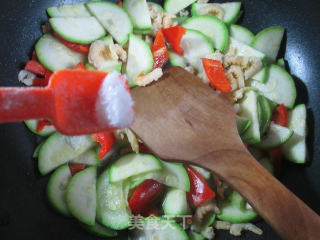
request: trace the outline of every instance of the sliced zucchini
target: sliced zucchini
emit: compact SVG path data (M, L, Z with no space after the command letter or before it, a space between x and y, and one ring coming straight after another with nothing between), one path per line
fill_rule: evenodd
M123 156L114 163L110 168L110 182L113 183L118 182L122 180L124 180L132 176L138 175L149 171L160 170L162 169L162 166L160 160L154 156L150 154L145 154L141 153L137 154L135 153L131 153Z
M25 124L30 131L38 135L43 136L48 136L55 132L56 130L54 126L45 126L39 133L37 130L38 120L28 120L24 121Z
M254 37L254 34L248 29L242 26L233 24L230 27L230 36L239 41L247 45L250 45Z
M182 164L178 163L171 163L163 161L161 161L162 165L162 170L160 171L154 171L148 172L144 174L137 175L130 178L131 186L130 188L134 188L142 182L147 179L153 179L167 186L180 189L186 192L190 192L190 183L188 175L185 169Z
M143 35L148 35L152 33L153 33L154 29L152 28L144 30L134 29L134 34L137 34L140 35L138 34Z
M261 107L261 113L260 128L260 132L261 136L264 134L267 129L269 125L272 113L271 108L269 102L264 96L260 95L258 97L258 101Z
M85 224L93 226L95 225L96 209L96 189L97 167L90 167L84 170L83 170L72 177L67 187L66 196L67 205L69 210L74 217L81 222Z
M182 56L172 51L168 51L169 55L169 60L172 66L178 66L183 67L183 68L187 66L187 60Z
M47 8L47 12L50 17L90 17L91 15L89 11L88 11L83 3L77 3L79 4L65 5L64 5L56 7L57 6Z
M163 209L166 216L174 217L178 217L184 215L188 213L188 204L186 194L186 192L182 190L174 188L170 188L166 194L163 204Z
M291 75L281 67L277 65L271 65L269 69L268 79L265 84L257 81L253 81L249 84L263 95L270 100L278 104L282 104L283 103L286 107L291 108L293 107L296 99L296 89L294 81Z
M149 7L152 6L156 8L158 12L163 12L164 11L163 7L159 4L152 2L147 2L147 3Z
M38 163L38 167L41 174L43 175L47 174L56 168L66 163L80 155L88 150L93 147L95 143L91 137L92 136L87 135L70 137L62 135L58 133L55 133L48 138L44 143L40 150L39 154Z
M277 65L278 65L284 68L285 69L286 68L286 64L284 58L281 58L277 60Z
M172 14L176 14L196 1L197 0L165 0L164 5L164 10L167 12Z
M55 18L50 18L49 21L52 28L54 32L58 33L61 37L71 42L83 44L90 44L94 41L106 35L106 31L104 29L96 19L95 17L59 17Z
M113 230L103 226L100 224L96 222L94 226L92 226L85 224L81 224L81 225L85 230L94 235L100 237L116 237L117 235L117 231Z
M120 63L116 61L113 62L115 63L111 63L109 64L111 65L106 68L99 70L103 72L109 72L107 73L111 72L116 71L120 73L121 73L122 67L122 63ZM87 70L95 71L99 71L96 68L89 63L86 63L85 66Z
M39 144L35 149L32 157L34 158L38 158L40 150L44 142L43 142Z
M205 237L198 233L190 230L188 234L190 240L205 240Z
M251 121L251 120L244 117L237 116L237 128L240 136L241 135L250 127L250 126L252 122Z
M179 16L181 17L176 17L171 20L173 21L175 21L179 24L177 25L181 25L190 17L183 16Z
M214 48L219 49L217 50L223 51L227 48L228 44L229 36L228 29L224 23L219 19L215 17L211 16L197 16L190 18L183 23L182 26L188 29L198 30L210 38L213 44Z
M60 213L66 216L71 216L71 214L67 206L66 199L66 192L67 186L72 176L68 165L63 165L54 172L50 177L47 187L47 197L51 205Z
M101 164L101 160L98 158L97 153L94 149L90 149L92 150L87 151L70 161L70 163L77 164L84 164L90 166L99 166Z
M139 37L133 34L131 34L129 40L128 59L126 68L126 72L128 79L130 87L134 87L135 85L134 79L140 74L144 74L148 73L152 70L153 64L153 56L149 45Z
M89 10L98 20L102 25L113 37L120 45L124 45L128 41L129 37L133 30L133 25L131 20L127 12L116 4L110 2L102 1L92 1L85 4Z
M208 180L210 179L212 174L211 173L211 172L201 167L199 167L195 165L191 165L192 167L193 168L201 175L207 180Z
M131 18L133 23L134 29L145 30L152 29L152 26L151 19L148 7L146 0L124 0L123 3L123 7L129 14Z
M73 68L80 62L85 62L86 56L71 50L50 34L44 34L39 40L36 44L35 48L37 56L40 62L44 67L53 72L63 69L68 69Z
M253 40L251 44L254 48L266 54L269 62L275 62L275 61L277 57L285 30L283 27L277 26L273 26L265 29L258 33Z
M128 208L128 203L125 194L123 183L124 182L120 182L112 184L109 183L109 170L105 170L98 179L97 184L97 220L105 226L115 230L120 230L128 228L130 225L130 212Z
M266 83L268 79L268 75L269 69L268 67L263 67L261 70L252 77L253 80L258 81L262 83Z
M209 54L213 52L214 50L213 46L209 38L208 38L203 34L200 31L187 29L186 33L182 38L180 44L180 45L183 50L183 56L191 66L195 67L196 69L200 69L200 65L202 65L201 58L202 58Z
M171 219L160 217L147 217L149 218L144 218L138 223L142 230L138 229L137 229L133 232L133 236L132 239L170 239L174 238L176 240L189 240L188 236L182 227Z
M293 134L293 131L285 127L275 124L272 121L267 132L267 134L263 139L262 137L261 142L258 143L254 146L260 149L269 149L277 147L283 144L289 140Z
M246 93L243 99L240 103L241 110L240 115L240 116L248 119L251 121L251 125L249 127L244 133L242 136L243 141L249 144L253 144L259 142L260 142L260 127L258 117L258 96L256 92L251 90L247 92Z
M304 164L307 160L307 150L306 143L307 127L306 123L307 115L306 106L303 104L301 104L296 106L293 110L289 112L288 121L288 125L289 129L293 130L294 132L293 136L283 145L283 149L286 159L295 163Z

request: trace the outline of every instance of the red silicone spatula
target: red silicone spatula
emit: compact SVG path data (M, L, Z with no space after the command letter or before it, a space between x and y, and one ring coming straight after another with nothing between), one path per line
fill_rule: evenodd
M62 70L53 74L50 80L48 87L44 88L0 88L0 122L14 122L32 119L50 119L53 123L59 132L68 135L73 135L88 134L112 130L125 127L131 124L133 116L132 103L126 80L119 75L114 75L108 84L104 84L104 81L109 81L106 77L108 73L80 70ZM122 110L127 115L125 121L117 119L112 119L112 110ZM124 101L113 101L112 96L116 90L121 95L128 94L120 99Z

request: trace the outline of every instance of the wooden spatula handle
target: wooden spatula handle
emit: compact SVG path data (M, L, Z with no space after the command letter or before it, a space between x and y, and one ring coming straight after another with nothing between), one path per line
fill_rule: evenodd
M270 174L246 151L226 151L213 152L199 160L200 163L220 176L242 195L260 215L263 218L277 231L282 238L290 240L320 240L320 217L275 178Z

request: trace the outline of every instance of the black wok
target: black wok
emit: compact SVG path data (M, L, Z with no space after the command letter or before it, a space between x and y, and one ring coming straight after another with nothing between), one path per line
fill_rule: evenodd
M316 0L244 0L243 2L245 13L239 22L256 33L262 29L271 25L281 25L287 29L285 43L282 49L298 88L298 96L297 103L307 103L308 109L308 125L309 129L308 142L308 148L310 155L310 162L305 166L293 165L285 161L280 179L285 185L319 214L320 210L320 129L318 124L320 119L320 84L318 72L320 68L319 54L320 46L320 2ZM23 123L0 124L0 240L26 239L41 240L45 239L49 240L98 239L84 232L74 220L62 217L50 208L45 198L45 188L48 178L40 176L32 156L33 151L40 139L26 129ZM45 9L50 6L78 2L74 0L14 0L6 1L2 0L0 11L0 52L1 56L0 65L0 86L18 86L17 74L24 64L30 57L34 44L41 35L41 24L47 20ZM265 231L261 237L247 232L240 239L280 239L278 235L265 223L261 220L256 224ZM221 231L217 233L216 239L236 239L225 232ZM125 240L128 235L124 232L120 238Z

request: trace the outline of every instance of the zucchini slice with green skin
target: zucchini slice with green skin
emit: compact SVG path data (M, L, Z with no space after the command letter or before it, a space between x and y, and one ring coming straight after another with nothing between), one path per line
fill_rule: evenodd
M116 237L118 235L117 232L117 231L110 229L96 222L94 226L92 226L85 224L81 224L82 227L88 232L96 236L101 237Z
M142 230L136 229L133 233L133 239L166 239L185 240L189 240L188 236L184 230L179 224L172 220L167 218L159 217L148 217L143 219L138 222L138 223Z
M264 67L257 73L251 78L254 80L262 83L266 83L268 79L268 74L269 68L265 66L266 67Z
M177 188L186 192L190 192L190 183L188 175L185 169L181 163L176 163L161 161L162 166L162 170L160 171L153 171L131 177L130 180L130 189L134 188L144 181L144 180L151 179L155 180L165 185L170 187Z
M33 154L33 158L38 158L40 150L44 142L43 142L39 144L35 149Z
M170 188L166 194L163 204L163 209L166 216L174 217L178 217L187 214L189 209L186 194L186 192L182 190L174 188Z
M39 133L37 130L38 120L27 120L23 122L25 123L25 124L30 131L38 135L43 136L48 136L55 132L56 132L56 130L54 126L45 126Z
M248 119L251 121L251 125L249 127L244 133L242 136L243 141L249 144L253 144L259 142L260 142L260 128L258 116L258 96L256 92L252 90L251 90L247 92L246 93L243 99L240 103L241 110L240 115L240 116Z
M212 16L206 16L196 16L188 19L181 25L184 27L188 29L197 30L199 31L211 39L212 42L214 47L215 48L221 51L223 51L227 48L229 39L229 36L228 29L224 22L217 18Z
M87 151L70 161L70 163L77 164L84 164L90 166L99 166L101 164L101 160L98 157L96 150L92 149L88 151Z
M110 182L113 183L121 181L129 178L132 176L138 175L149 171L160 170L162 169L162 166L160 160L153 155L140 153L138 154L134 153L130 153L125 155L121 157L114 163L112 165L110 168Z
M152 52L149 45L143 40L139 37L133 34L130 34L129 42L128 55L128 59L127 63L126 70L125 69L127 75L130 87L134 87L136 86L134 81L136 77L140 74L145 74L151 72L153 65L153 57Z
M124 0L123 3L123 7L129 14L131 18L133 23L134 29L145 30L152 29L152 26L151 19L148 7L146 0Z
M47 12L50 17L90 17L91 15L83 3L77 3L79 4L65 5L64 5L56 7L57 6L47 8Z
M95 226L96 210L96 189L97 167L89 167L79 172L71 178L67 187L66 196L66 200L68 208L72 215L78 220L83 223L91 226Z
M306 123L307 115L306 106L303 104L301 104L296 106L293 110L289 112L288 121L288 127L295 132L292 137L282 146L284 154L287 160L295 163L302 164L306 163L307 159L307 148L306 143L307 127Z
M263 135L266 131L270 123L271 118L272 114L271 108L268 99L261 95L258 96L258 101L261 107L261 112L260 129L260 134Z
M164 8L165 12L171 13L172 14L176 14L196 1L197 0L165 0L164 4Z
M62 135L59 133L55 133L49 137L43 144L39 152L38 165L39 170L42 175L46 175L47 174L56 168L72 160L88 150L96 144L93 140L91 136L87 135L77 136L71 137Z
M67 186L72 176L68 165L63 165L54 172L50 177L47 187L47 197L51 205L60 213L65 216L71 216L71 214L68 208L66 200L66 194Z
M253 40L251 44L251 46L267 55L267 60L270 62L275 62L276 59L278 54L283 37L285 29L283 27L279 26L272 26L263 30L256 35Z
M126 11L121 7L116 4L110 2L102 1L93 1L86 3L88 9L97 19L101 24L113 37L120 45L124 45L128 41L129 37L133 30L133 25L131 19Z
M130 219L130 211L128 208L128 204L125 193L123 183L122 181L112 184L109 183L109 168L102 173L98 179L97 184L97 220L105 226L115 230L120 230L128 228L131 224Z
M247 45L250 45L254 38L254 34L248 29L244 27L239 25L231 24L230 29L229 27L230 35L230 36L239 41Z
M173 66L178 66L183 67L183 68L187 66L187 60L182 56L174 52L169 50L169 52L168 50L170 64Z
M260 93L270 100L278 104L284 104L288 108L293 108L296 98L296 87L293 79L291 75L285 70L281 67L277 65L270 65L269 70L268 79L266 83L264 84L260 82L256 81L251 81L250 85Z
M283 144L289 140L293 134L293 130L291 130L285 127L275 124L272 121L267 132L267 135L263 138L260 140L262 141L254 145L256 148L263 149L269 149L277 147Z
M137 34L146 35L150 34L155 30L152 28L144 30L134 29L134 34Z
M149 8L151 6L156 8L158 12L163 12L164 11L163 7L159 4L152 2L147 2Z
M201 59L202 58L209 54L213 52L214 50L213 46L209 38L207 37L199 31L195 30L187 29L186 33L182 38L180 44L180 46L183 50L183 56L187 61L190 65L197 69L201 69L202 62Z
M250 127L250 126L252 122L251 121L251 120L244 117L237 116L237 128L240 136L241 135Z
M56 18L49 18L49 22L54 32L58 33L62 38L67 40L71 42L82 44L90 44L94 41L106 35L106 31L105 30L96 19L95 17L60 17Z
M284 58L281 58L277 60L277 65L278 65L284 68L285 70L286 68L286 64Z
M198 233L190 230L188 233L189 239L192 240L205 240L205 237Z
M35 46L35 50L38 58L40 62L44 67L53 72L63 69L72 69L80 62L85 62L86 58L85 54L81 54L71 50L62 43L57 39L50 34L44 34L38 41Z

